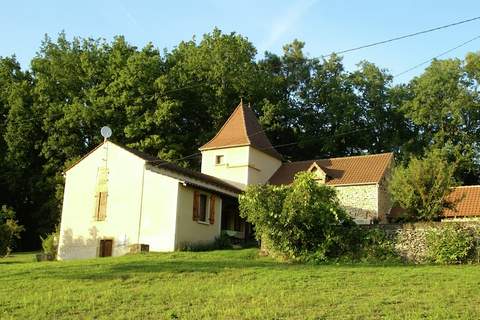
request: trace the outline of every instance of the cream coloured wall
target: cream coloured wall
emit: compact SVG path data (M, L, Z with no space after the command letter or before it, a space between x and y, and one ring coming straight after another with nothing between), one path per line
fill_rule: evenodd
M149 170L145 170L142 208L142 215L140 221L141 226L140 231L140 239L138 243L144 244L148 244L150 251L155 251L166 252L175 250L175 235L179 180Z
M178 192L177 211L176 238L176 249L182 249L185 245L195 243L208 243L213 241L216 237L220 235L221 228L222 200L220 196L216 195L215 204L215 224L203 223L195 221L192 218L193 213L194 189L188 186L184 186L180 184ZM200 192L211 196L211 193L199 190ZM209 211L210 206L208 201L207 207Z
M113 239L113 249L112 254L116 256L124 254L129 251L129 245L137 243L141 200L144 161L114 144L108 142L98 148L66 172L64 198L62 213L58 254L60 260L69 259L92 258L98 256L99 245L100 239ZM95 192L98 169L106 164L108 168L108 193L106 215L105 221L95 221L94 217L95 203Z
M201 151L202 155L201 172L219 178L236 186L241 189L245 188L248 182L249 146L242 146L240 147L231 147L227 148ZM224 163L219 165L216 164L216 155L224 155Z
M282 162L278 159L271 156L254 148L249 148L249 162L250 166L248 167L249 171L248 178L248 184L263 184L267 183L270 178L277 170L281 166Z
M233 147L202 151L202 159L201 172L221 179L243 189L250 184L265 184L273 174L281 165L281 161L262 152L254 148L247 146ZM223 155L224 159L224 163L220 165L216 164L216 155Z
M333 187L336 189L339 202L358 223L369 223L372 218L377 218L378 214L378 198L379 194L378 189L378 185L374 184L370 184L368 185L349 185L344 186L338 185Z

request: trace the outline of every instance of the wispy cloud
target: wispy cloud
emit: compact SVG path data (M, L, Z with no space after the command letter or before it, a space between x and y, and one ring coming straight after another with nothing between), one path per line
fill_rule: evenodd
M147 32L146 31L141 24L138 23L138 21L122 1L118 1L117 5L124 14L131 25L137 28L143 32Z
M318 0L302 0L300 1L295 1L292 5L288 7L284 14L273 21L270 32L266 40L259 46L261 50L258 52L263 52L270 49L282 36L292 29L292 28L297 22Z

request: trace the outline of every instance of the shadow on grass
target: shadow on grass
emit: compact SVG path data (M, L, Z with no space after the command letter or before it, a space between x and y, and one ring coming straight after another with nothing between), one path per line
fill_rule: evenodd
M229 258L228 254L222 253L210 255L208 254L204 259L200 253L181 253L177 255L175 253L168 255L161 255L151 254L117 258L111 258L92 260L84 264L77 262L57 262L53 268L44 269L46 276L51 277L69 279L92 280L102 280L123 279L127 278L131 275L135 275L160 273L178 274L185 273L195 273L216 274L230 270L257 270L261 269L276 270L283 270L295 266L287 263L279 263L267 258L263 258L240 256L234 256Z
M20 252L18 253L13 253L8 256L0 258L0 265L7 265L14 264L29 263L34 262L36 261L35 254L39 252Z

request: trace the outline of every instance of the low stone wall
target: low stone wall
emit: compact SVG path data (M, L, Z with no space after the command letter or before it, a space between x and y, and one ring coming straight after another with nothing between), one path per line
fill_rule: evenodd
M427 233L433 230L440 230L453 223L467 229L473 230L477 237L477 243L480 243L480 221L470 220L465 221L452 221L440 222L418 223L392 224L364 225L363 228L378 228L384 231L390 239L394 242L395 250L402 259L408 262L418 263L422 263L426 262L428 253L427 238Z

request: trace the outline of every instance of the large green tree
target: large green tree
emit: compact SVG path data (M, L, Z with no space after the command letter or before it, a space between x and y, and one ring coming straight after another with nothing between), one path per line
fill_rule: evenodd
M459 162L455 175L459 178L468 182L478 182L478 169L480 129L480 106L476 87L478 83L475 77L478 68L475 55L470 55L469 62L466 66L460 59L434 60L423 74L413 79L410 84L411 99L406 100L402 107L405 114L418 128L417 143L427 148L442 148L446 145L451 145L449 157Z
M389 182L389 190L394 201L402 207L405 211L399 219L412 222L419 221L435 221L440 220L445 209L454 207L456 203L453 203L447 198L457 184L454 174L458 162L450 162L448 159L449 150L433 148L426 153L422 158L412 156L407 165L400 165L395 168Z
M400 163L412 156L421 157L426 150L437 149L447 150L448 161L459 163L454 176L465 183L478 182L479 162L479 108L480 54L470 53L465 60L434 61L423 74L406 84L394 85L390 73L365 60L353 71L346 70L341 57L334 55L321 59L305 55L303 42L295 40L285 45L281 54L266 52L258 57L254 45L243 36L214 29L201 37L179 43L174 49L161 51L149 44L141 49L131 45L121 36L109 42L101 39L69 38L63 32L55 39L46 37L32 61L30 70L24 71L14 57L0 58L0 202L13 207L21 224L28 230L22 238L24 244L38 245L39 236L52 231L59 218L63 181L62 173L66 167L100 143L99 128L108 124L114 131L113 140L192 168L199 167L198 148L215 134L241 99L250 103L272 142L288 161L390 151L396 151Z

